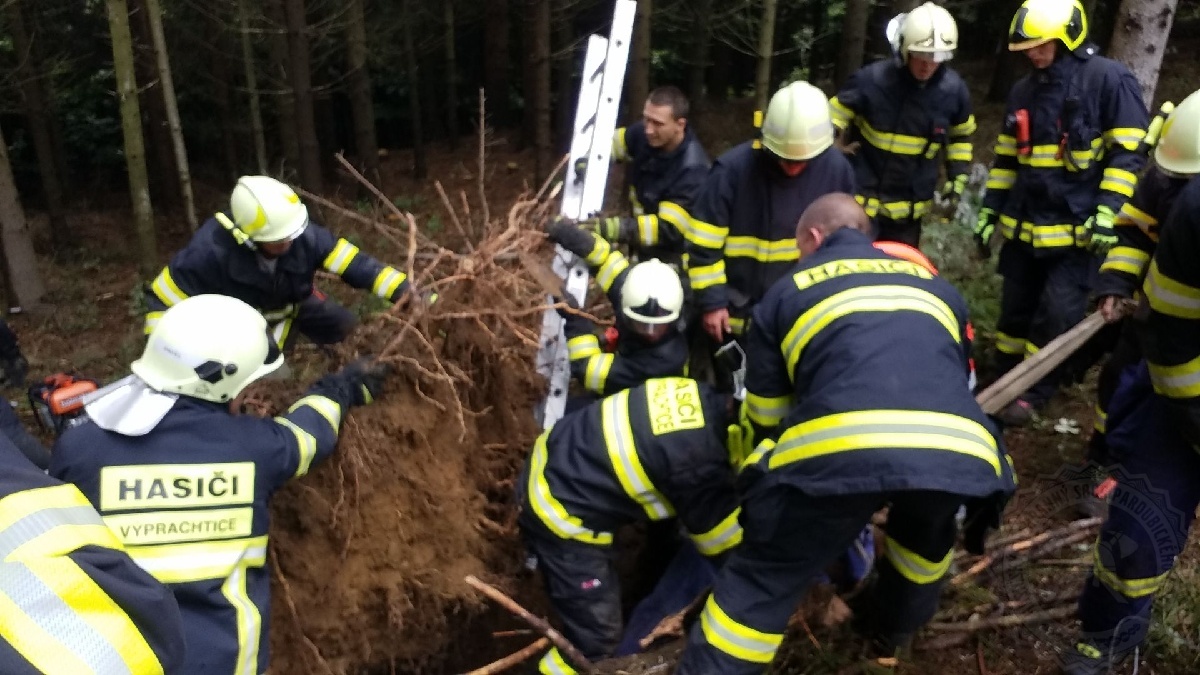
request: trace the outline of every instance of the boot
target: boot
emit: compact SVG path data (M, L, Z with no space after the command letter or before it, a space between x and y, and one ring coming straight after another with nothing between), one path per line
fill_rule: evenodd
M1062 675L1117 675L1117 668L1128 654L1113 654L1090 643L1081 641L1072 648L1059 655L1059 663ZM1136 659L1137 651L1136 647L1132 652Z
M1023 427L1028 425L1035 417L1035 413L1033 405L1027 401L1019 398L1010 403L995 415L1005 426L1014 427Z

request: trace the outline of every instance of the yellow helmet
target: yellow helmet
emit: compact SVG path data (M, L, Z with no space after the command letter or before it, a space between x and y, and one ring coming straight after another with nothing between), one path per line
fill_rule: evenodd
M1162 169L1172 174L1183 175L1191 175L1200 173L1200 90L1186 97L1171 113L1164 122L1159 140L1155 148L1154 155L1155 163Z
M267 243L292 240L302 234L309 222L308 210L294 190L282 182L267 176L241 176L231 195L231 210L234 223L254 241Z
M1087 21L1082 4L1077 0L1025 0L1014 16L1009 33L1009 43L1008 47L1010 51L1021 51L1042 45L1052 40L1060 40L1069 50L1074 51L1082 45L1088 36Z
M903 62L907 64L909 53L917 53L926 54L938 62L948 61L953 57L958 41L958 32L956 22L947 10L931 2L926 2L905 15L899 28L898 43L898 51Z
M796 81L779 90L770 100L762 126L762 146L780 158L790 161L806 161L818 155L833 144L834 128L831 121L828 100L822 91L808 82Z

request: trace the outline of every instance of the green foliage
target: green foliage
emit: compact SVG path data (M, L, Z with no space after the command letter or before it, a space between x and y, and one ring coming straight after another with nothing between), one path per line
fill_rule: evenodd
M1180 559L1161 592L1156 595L1153 610L1153 618L1147 642L1147 653L1151 655L1158 672L1200 672L1200 572L1194 564L1186 564L1186 556Z

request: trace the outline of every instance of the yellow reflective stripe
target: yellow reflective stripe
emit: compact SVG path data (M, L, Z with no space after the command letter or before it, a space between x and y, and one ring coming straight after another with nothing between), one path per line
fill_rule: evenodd
M1017 146L1015 136L1004 134L999 134L994 149L994 154L998 156L1006 156L1017 157Z
M996 334L995 346L998 351L1005 354L1012 355L1023 354L1025 347L1026 339L1013 336L997 331Z
M804 422L790 428L782 434L769 461L770 469L776 469L797 462L831 454L857 450L906 448L956 452L986 461L999 477L1002 473L995 439L982 425L970 419L946 413L908 410L865 410L829 415Z
M122 544L113 532L106 527L97 512L74 485L56 485L16 492L0 500L0 561L16 561L62 556L88 545L121 550Z
M1114 167L1107 167L1103 173L1103 177L1099 186L1103 190L1108 190L1122 195L1127 198L1132 198L1137 182L1137 176L1133 173Z
M550 430L546 430L536 441L530 457L530 467L528 483L528 495L530 507L546 527L558 537L598 545L607 545L613 542L613 534L606 532L596 532L584 527L580 519L568 513L565 508L552 494L545 473L548 457L547 440Z
M992 190L1002 190L1011 189L1015 183L1017 175L1015 170L992 168L988 175L988 179L986 183L986 188Z
M863 118L856 118L855 124L861 132L865 141L871 145L888 152L903 155L916 155L924 153L930 141L928 138L896 133L885 132L874 128Z
M711 265L692 267L688 267L688 273L690 285L693 290L702 290L713 286L726 284L727 281L724 258Z
M1030 244L1036 248L1075 247L1075 224L1036 224L1028 222L1021 222L1019 229L1017 219L1007 215L1000 215L1000 229L1002 236L1010 240L1015 237L1020 240Z
M789 411L792 401L792 394L774 397L761 396L747 391L745 401L748 418L762 426L775 426L779 424Z
M750 236L731 236L726 239L724 250L726 258L751 258L764 263L777 262L787 262L799 259L799 251L794 238L779 240L766 240Z
M615 355L610 353L602 353L590 357L585 368L583 385L587 390L602 394L610 371L615 359Z
M1152 215L1142 210L1130 202L1124 203L1114 219L1114 224L1118 226L1128 224L1135 225L1146 234L1150 234L1152 230L1158 225L1158 219Z
M598 266L604 263L611 251L611 245L604 239L593 233L593 248L585 257L588 264L592 266Z
M626 139L627 127L622 127L615 130L612 145L612 158L617 161L626 161L630 159L628 152L628 148Z
M630 186L628 192L628 198L630 202L632 212L636 215L640 215L644 213L644 208L638 197L636 188L634 186Z
M855 115L854 111L841 102L836 96L829 100L832 124L840 130L844 129L849 125L850 121L854 119Z
M729 316L730 331L735 336L744 334L747 328L749 322L748 318Z
M1200 289L1182 283L1170 278L1161 272L1156 259L1151 261L1143 288L1152 309L1165 315L1185 319L1200 319Z
M752 465L756 464L769 452L775 448L775 442L769 439L765 439L757 446L753 452L748 455L738 468L739 472L746 467Z
M1018 155L1018 163L1037 168L1060 168L1065 166L1064 160L1058 156L1059 150L1059 145L1033 145L1029 154L1024 154Z
M973 152L972 144L968 142L958 142L947 145L947 160L953 162L967 162L971 161Z
M540 674L547 675L575 675L577 672L562 656L556 647L552 647L542 658L539 662L538 669Z
M737 507L723 520L707 532L691 535L692 540L700 552L706 556L715 556L733 548L741 543L744 535L739 523L740 507Z
M1027 357L1035 355L1039 350L1040 352L1040 347L1030 341L1026 341L1023 348L1025 356Z
M1139 598L1154 594L1160 589L1165 581L1169 571L1153 577L1134 579L1123 579L1105 567L1100 557L1101 546L1098 541L1093 550L1093 568L1095 577L1111 589L1128 598Z
M659 216L655 214L648 214L644 215L639 215L636 219L638 230L638 236L640 244L644 246L652 246L657 244L659 240Z
M923 313L933 318L947 330L956 342L961 342L958 320L951 309L938 297L927 291L907 286L891 285L880 285L854 288L832 295L805 312L797 319L783 339L781 351L787 363L789 380L792 377L803 350L811 340L833 321L853 313L866 312L886 312L907 311Z
M902 201L882 202L877 197L868 197L856 194L855 199L864 209L868 216L873 218L879 213L896 220L908 218L920 218L932 207L932 200L913 202Z
M323 261L322 266L328 271L338 275L342 275L359 252L359 248L349 242L343 238L339 238L332 250Z
M162 271L151 285L152 291L168 308L189 297L185 292L183 292L173 279L169 267L165 267Z
M1093 429L1099 433L1106 433L1107 412L1097 403L1094 408L1095 418Z
M885 538L885 553L886 557L900 574L913 583L921 585L926 585L934 583L941 579L948 571L952 560L952 550L948 550L945 556L939 561L931 561L908 549L889 536Z
M715 595L710 595L700 618L702 630L706 641L716 649L742 661L764 664L769 663L782 642L783 633L767 633L739 623L730 618L716 601Z
M389 266L385 266L377 275L372 286L372 292L379 297L386 299L390 299L407 278L405 274Z
M711 224L689 216L689 224L687 232L690 236L690 241L699 246L711 249L722 249L726 238L729 233L729 228Z
M142 568L162 583L175 584L227 578L239 564L258 568L265 564L267 547L267 535L233 540L128 547L128 554Z
M949 130L949 136L956 137L968 136L974 133L977 129L977 122L975 117L972 113L963 123L951 126Z
M258 608L248 595L246 579L248 562L244 560L235 566L221 587L222 594L229 602L235 611L238 639L238 650L234 671L234 675L257 675L257 666L259 646L262 635L262 619Z
M627 495L640 504L651 520L663 520L674 515L674 508L651 482L642 465L635 443L629 412L629 389L606 398L602 405L602 429L609 458L615 474Z
M144 334L149 335L153 330L164 313L161 311L151 311L146 314L145 319Z
M317 442L314 436L291 421L283 417L275 417L274 421L290 430L296 438L299 458L295 477L304 476L308 471L314 458L315 458Z
M1140 277L1150 261L1150 254L1137 248L1125 246L1118 246L1111 249L1106 256L1100 268L1100 272L1120 272Z
M687 211L680 205L671 201L663 201L659 203L658 218L660 222L664 221L674 226L676 230L686 237L689 235L690 218Z
M1177 399L1186 399L1200 396L1200 356L1185 363L1170 366L1147 363L1153 386L1156 392L1165 397Z
M574 337L568 340L568 357L570 361L574 361L578 359L587 358L602 353L597 336L593 334L590 333Z
M306 406L315 410L328 422L335 435L339 432L342 413L342 406L332 399L322 395L308 395L298 400L288 409L289 413L294 412L301 407Z
M618 275L629 268L629 263L623 254L619 251L615 250L611 250L596 273L596 281L605 292L608 292Z
M1102 140L1110 146L1117 145L1129 151L1136 151L1146 134L1146 130L1134 127L1132 128L1116 128L1105 130L1102 134Z

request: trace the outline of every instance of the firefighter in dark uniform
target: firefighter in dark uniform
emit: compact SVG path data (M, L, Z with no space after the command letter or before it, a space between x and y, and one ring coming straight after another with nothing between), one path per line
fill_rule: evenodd
M612 304L616 318L616 345L613 351L603 350L591 321L575 312L562 311L572 375L594 396L605 396L637 385L650 378L685 374L688 354L687 340L680 328L680 313L683 303L683 289L678 273L669 265L656 259L647 260L631 266L625 256L602 238L561 219L551 227L548 234L551 240L587 261L595 279Z
M726 443L732 398L687 378L657 378L604 399L563 418L538 438L518 484L521 533L543 576L550 599L562 623L564 636L590 660L610 656L622 637L622 614L612 535L622 525L678 517L698 550L710 558L719 558L741 541L732 457ZM576 672L555 648L540 661L539 672L550 675Z
M230 413L231 404L246 386L281 366L283 358L268 334L265 319L245 302L225 296L201 295L182 300L163 314L129 376L85 406L90 420L63 433L52 453L50 474L78 486L137 563L173 591L181 609L187 662L171 672L183 675L226 675L267 672L268 663L269 571L266 566L269 498L289 479L303 475L334 451L343 417L351 406L368 403L383 385L380 368L356 362L339 373L322 378L284 414L271 419Z
M677 87L665 86L651 91L644 106L642 120L615 130L612 159L627 164L625 178L633 216L591 219L583 222L611 243L627 244L638 260L657 258L671 264L680 264L689 212L709 169L710 159L688 121L689 101Z
M817 198L830 192L855 192L854 171L845 155L834 146L828 101L821 91L807 82L795 82L781 89L771 99L762 124L761 141L745 142L717 158L691 213L687 236L688 275L704 331L719 345L731 334L741 336L752 309L770 286L793 266L798 257L794 242L794 228L803 210Z
M957 24L945 9L928 1L902 17L894 46L898 57L875 62L854 73L830 103L834 125L845 133L847 143L858 143L858 149L849 157L855 171L858 187L857 199L875 223L877 239L899 241L914 247L919 246L922 218L929 211L939 175L939 156L944 156L947 180L942 189L945 196L960 197L967 184L972 152L970 137L976 129L968 88L960 76L944 62L952 58L958 42Z
M294 329L318 344L332 344L345 339L357 321L353 313L322 295L314 286L314 275L322 269L338 276L355 288L370 289L376 296L395 303L410 287L405 274L372 258L345 239L310 221L307 208L290 187L268 176L242 176L232 192L229 214L219 212L204 222L185 248L177 253L149 287L145 332L149 334L164 310L195 294L220 294L238 298L259 310L266 317L281 348L290 342Z
M1016 83L1008 98L1004 125L995 144L995 157L974 235L983 254L997 226L1004 240L997 269L1004 279L996 342L1001 369L1009 369L1082 320L1101 257L1117 242L1112 222L1124 203L1132 196L1144 158L1138 150L1147 126L1147 112L1137 80L1123 65L1098 55L1095 46L1087 42L1087 21L1079 0L1027 0L1014 16L1009 35L1009 50L1024 52L1036 70ZM1027 424L1036 408L1051 398L1064 371L1059 367L997 415L1011 425Z
M124 552L122 544L76 487L59 482L28 462L7 439L0 437L0 549L4 570L0 578L0 669L6 675L71 675L77 673L127 673L133 675L169 675L177 672L184 658L185 647L177 604L170 591L143 570Z
M1095 546L1094 566L1080 598L1081 639L1063 655L1063 672L1072 675L1099 675L1111 672L1112 664L1135 652L1147 636L1153 601L1186 543L1200 498L1200 339L1200 265L1200 180L1192 177L1180 193L1160 231L1160 239L1148 267L1142 289L1149 306L1148 318L1138 327L1146 361L1125 370L1110 405L1106 444L1119 463L1109 514Z
M1011 467L995 430L968 390L967 304L952 286L918 263L893 258L871 244L869 219L850 194L832 194L815 201L800 221L795 235L803 256L793 274L773 286L756 308L747 338L746 408L759 444L741 468L737 486L742 499L743 542L724 564L683 656L677 675L748 675L762 673L771 662L791 616L812 578L847 547L880 508L889 504L885 558L878 562L878 578L864 602L863 626L882 656L892 657L934 613L958 531L955 514L967 503L969 548L980 551L987 527L996 525L1005 499L1014 489Z

